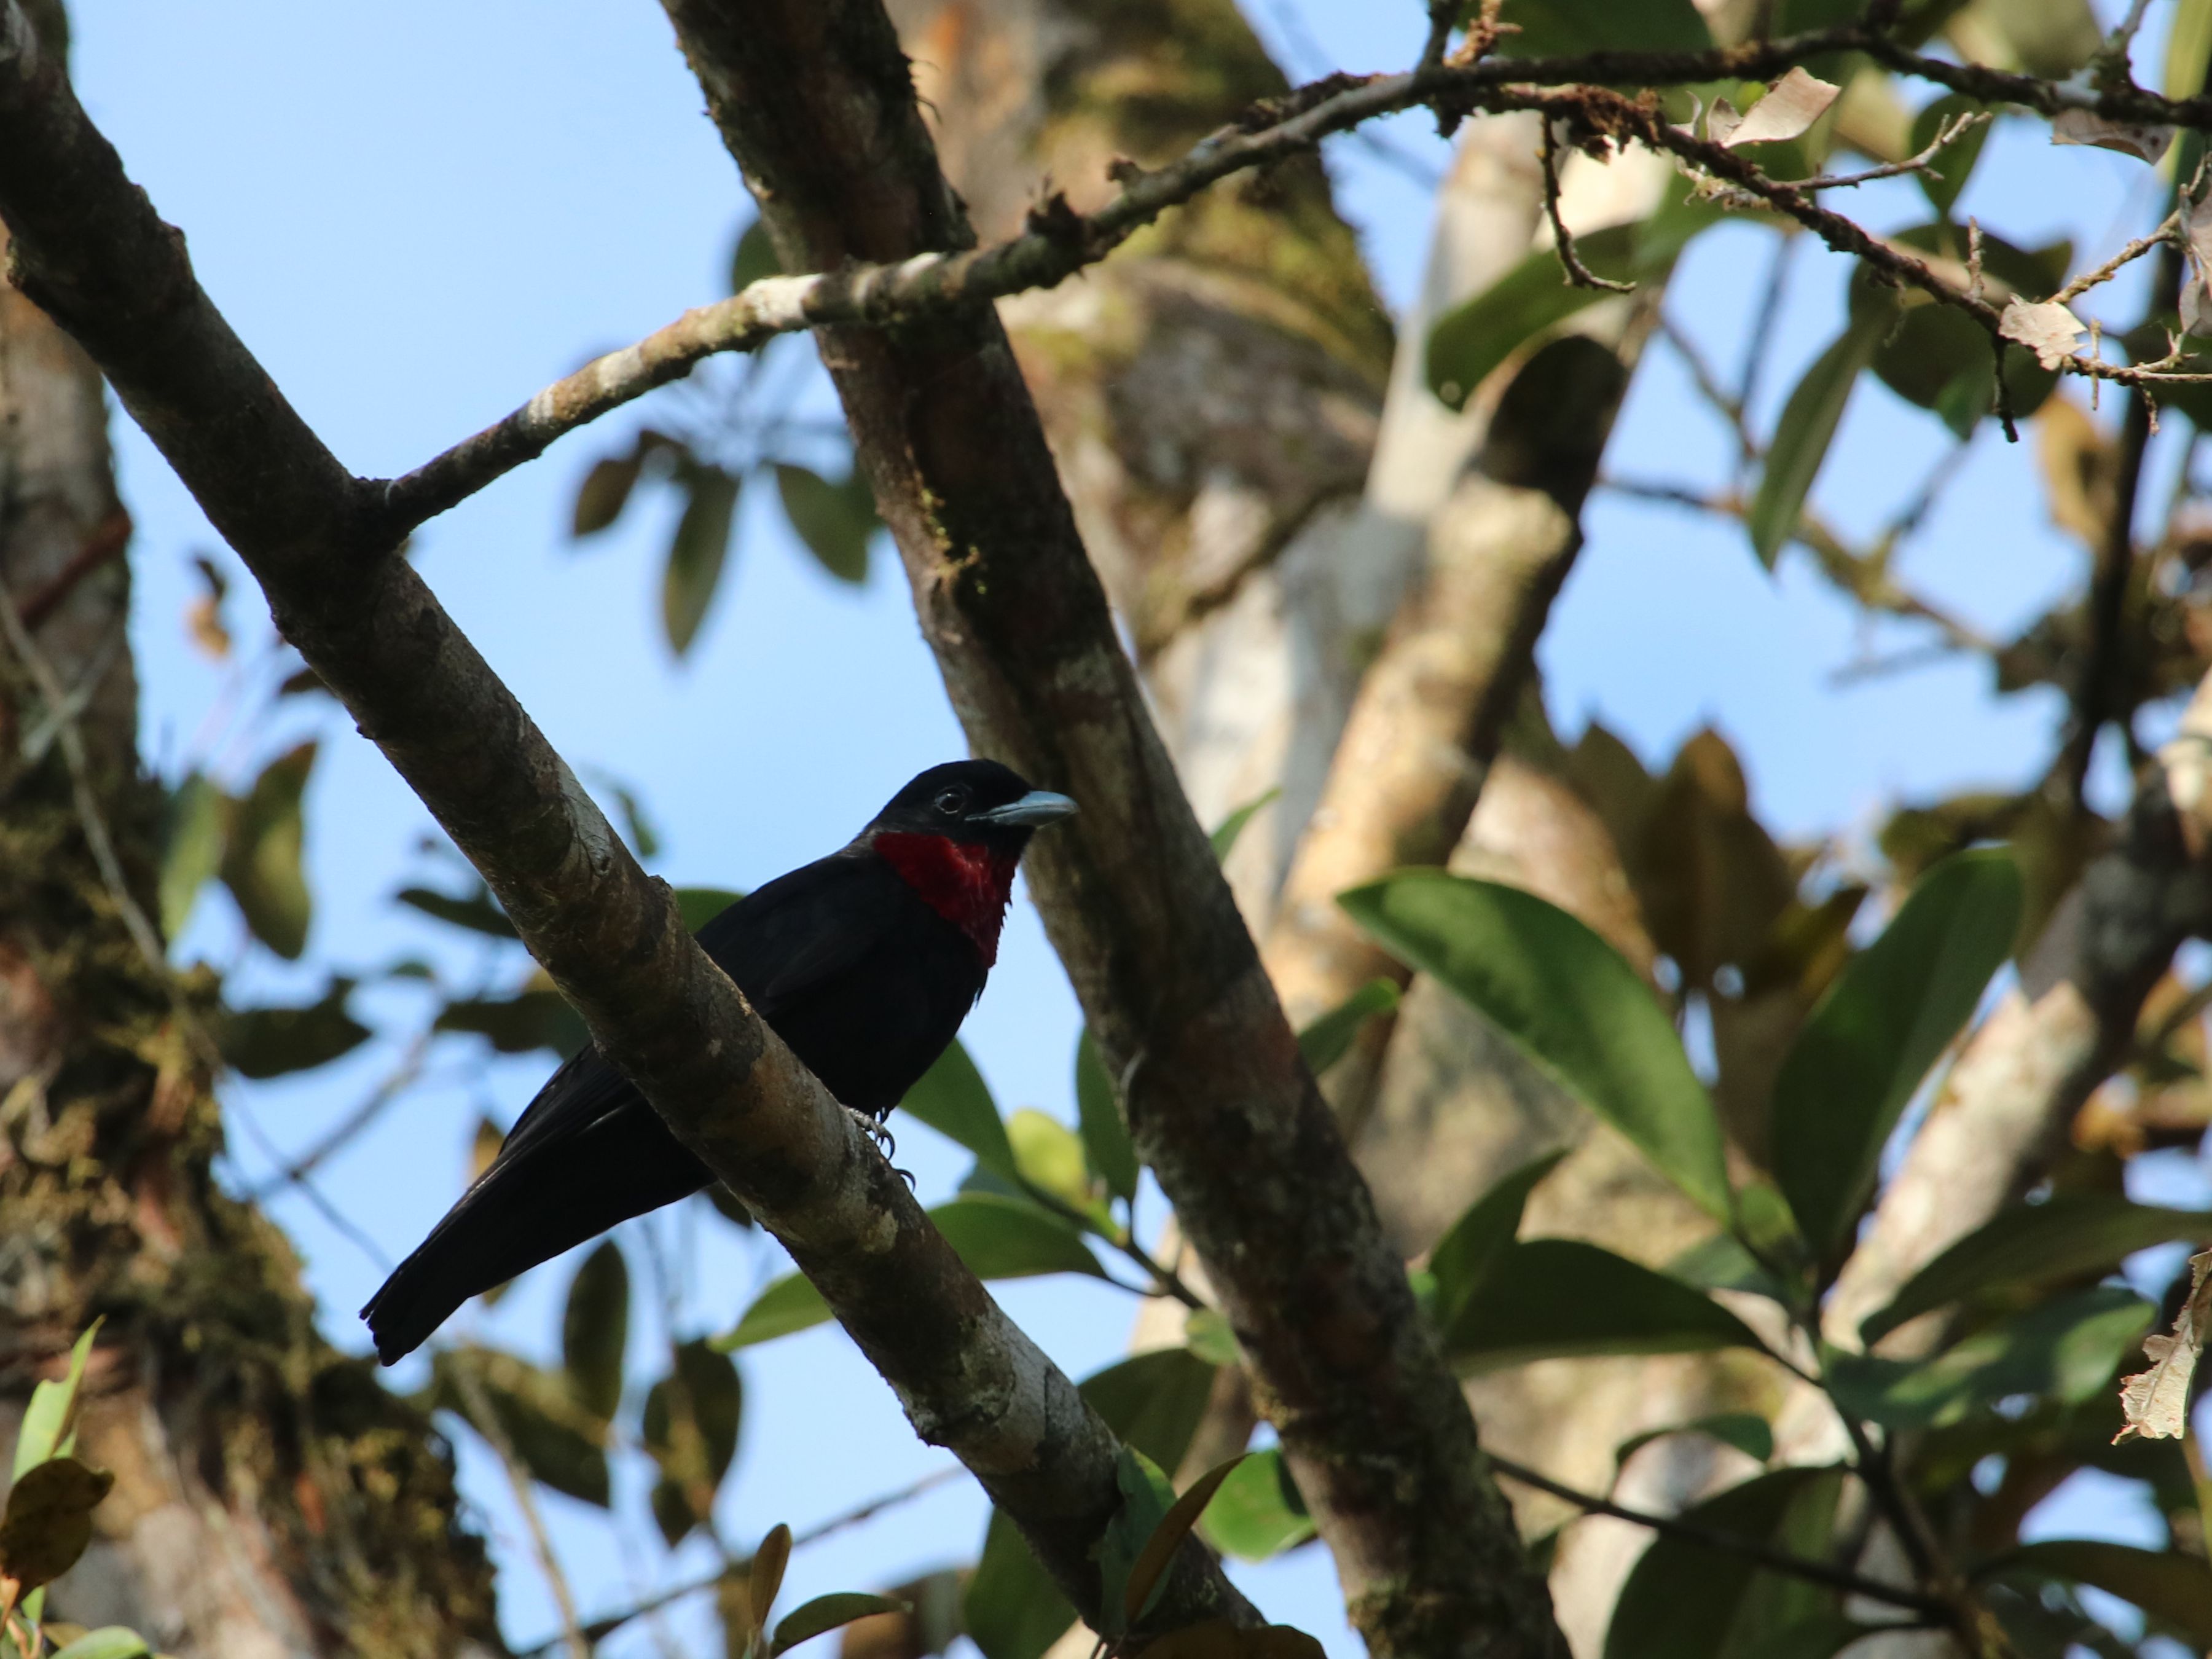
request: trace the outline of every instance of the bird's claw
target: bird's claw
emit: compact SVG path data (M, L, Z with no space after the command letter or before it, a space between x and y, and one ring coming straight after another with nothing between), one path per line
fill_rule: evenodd
M848 1107L848 1110L860 1130L876 1146L887 1161L896 1154L896 1138L887 1126L872 1115ZM894 1167L894 1172L905 1179L911 1188L915 1183L912 1172Z

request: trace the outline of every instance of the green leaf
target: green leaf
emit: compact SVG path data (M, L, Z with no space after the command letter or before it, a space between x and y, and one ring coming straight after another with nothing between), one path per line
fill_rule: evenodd
M1741 1553L1673 1534L1656 1535L1632 1571L1615 1604L1603 1650L1604 1659L1749 1659L1759 1644L1784 1631L1836 1611L1836 1592L1764 1571ZM1833 1469L1790 1468L1767 1473L1692 1506L1681 1518L1702 1528L1820 1559L1826 1555L1842 1476Z
M1035 1109L1023 1108L1006 1119L1006 1131L1023 1182L1077 1210L1089 1210L1095 1200L1085 1146L1077 1133L1056 1119Z
M1433 1249L1428 1267L1435 1283L1435 1317L1440 1328L1449 1328L1467 1301L1513 1249L1528 1195L1567 1154L1563 1148L1534 1159L1505 1176L1463 1213Z
M1363 1025L1370 1018L1395 1011L1401 997L1398 985L1389 978L1377 977L1369 981L1337 1007L1320 1016L1297 1036L1297 1043L1307 1065L1316 1076L1327 1071L1350 1049Z
M661 1477L652 1497L655 1516L670 1548L708 1517L712 1498L733 1460L742 1415L743 1391L737 1369L726 1354L704 1341L692 1340L675 1346L670 1374L653 1385L646 1398L642 1423L644 1448L660 1468Z
M1932 1358L1915 1364L1856 1354L1834 1354L1826 1370L1831 1390L1840 1406L1863 1418L1898 1430L1948 1426L2005 1398L2021 1395L2052 1396L2069 1404L2086 1401L2110 1389L2119 1361L2133 1353L2156 1312L2152 1304L2124 1288L2097 1287L2043 1304L1972 1334Z
M2203 89L2208 63L2212 61L2212 0L2179 0L2169 25L2161 90L2167 98L2179 100L2194 96Z
M1931 164L1932 169L1914 175L1937 214L1947 218L1969 178L1991 125L1985 122L1960 135L1938 155ZM1947 123L1984 111L1987 106L1980 100L1963 94L1951 93L1929 101L1915 115L1908 143L1910 152L1916 155L1927 149Z
M1510 0L1501 15L1503 21L1518 26L1520 33L1502 37L1497 49L1500 55L1523 58L1575 56L1599 51L1686 52L1709 52L1714 45L1703 17L1690 0Z
M1832 1659L1853 1644L1880 1632L1884 1626L1863 1622L1830 1612L1786 1625L1735 1649L1737 1659Z
M296 959L305 947L312 902L301 869L304 835L301 797L317 752L313 741L295 747L264 768L245 798L236 804L219 869L254 936L283 958Z
M764 1623L781 1586L793 1543L793 1535L787 1524L778 1522L763 1537L750 1559L747 1571L747 1594L757 1623Z
M65 1455L73 1448L75 1421L83 1376L96 1336L105 1316L94 1319L72 1346L70 1367L61 1380L43 1380L34 1386L19 1427L11 1479L19 1481L31 1468L58 1455Z
M1109 1193L1127 1202L1134 1197L1139 1173L1138 1159L1117 1105L1111 1079L1086 1026L1079 1036L1075 1060L1074 1083L1081 1136L1089 1169L1103 1182Z
M1245 1454L1238 1454L1205 1473L1175 1499L1145 1543L1127 1577L1121 1605L1126 1626L1135 1626L1152 1609L1175 1554L1229 1476L1244 1462Z
M1103 1635L1120 1635L1131 1623L1125 1606L1148 1544L1163 1525L1176 1498L1170 1483L1157 1465L1125 1445L1117 1456L1116 1476L1121 1498L1096 1548L1100 1568Z
M2212 1568L2203 1559L2175 1550L2153 1551L2103 1540L2061 1539L2040 1540L2023 1547L2004 1558L2003 1566L2092 1586L2135 1605L2154 1620L2174 1629L2195 1648L2212 1647Z
M498 1425L531 1477L553 1489L605 1509L610 1504L605 1424L574 1402L564 1379L508 1353L471 1345L438 1352L433 1358L433 1381L422 1401L427 1409L448 1409L472 1428L479 1427L453 1368L463 1364L471 1367Z
M628 1333L629 1279L623 1255L611 1239L603 1242L586 1256L572 1279L564 1306L562 1335L563 1363L570 1390L577 1402L602 1419L612 1419L620 1403Z
M556 990L532 988L505 998L457 999L448 1001L433 1020L434 1030L482 1036L489 1040L496 1051L513 1054L547 1048L566 1058L578 1052L591 1039L582 1018Z
M734 243L729 273L730 291L732 295L741 292L753 282L782 274L781 264L763 222L757 216L746 224Z
M971 1194L933 1208L928 1214L956 1252L979 1279L999 1279L1069 1272L1106 1276L1073 1226L1029 1200L990 1194ZM758 1295L733 1328L712 1340L716 1350L726 1352L809 1328L830 1318L830 1311L810 1281L797 1273L777 1279Z
M2089 0L1984 0L1977 9L1977 17L2009 51L2014 62L1999 67L2016 67L2031 76L2061 81L2087 64L2103 42L2104 32Z
M1546 1358L1702 1352L1730 1347L1759 1348L1758 1339L1735 1315L1691 1287L1584 1241L1548 1238L1518 1243L1465 1300L1443 1333L1444 1351L1463 1371L1487 1370Z
M1731 1207L1718 1121L1710 1097L1693 1073L1673 1025L1633 969L1594 932L1562 909L1516 888L1430 870L1407 870L1340 896L1338 902L1388 950L1468 1000L1584 1104L1627 1137L1656 1168L1711 1214L1725 1218Z
M1261 795L1234 810L1211 834L1210 841L1218 860L1225 861L1248 825L1260 811L1279 798L1282 793L1279 787L1272 787Z
M1735 1448L1763 1464L1773 1456L1774 1444L1772 1429L1765 1418L1751 1413L1727 1413L1702 1417L1681 1424L1646 1431L1623 1440L1615 1450L1615 1468L1624 1464L1636 1451L1660 1438L1685 1434L1702 1434Z
M1206 1410L1217 1369L1184 1348L1155 1350L1109 1365L1079 1384L1079 1392L1120 1438L1164 1468L1180 1465Z
M610 456L600 459L590 468L578 488L572 511L570 535L577 539L607 529L618 519L641 475L644 454L641 450L627 456Z
M662 612L665 633L673 653L680 659L690 646L719 584L730 546L739 487L738 478L718 469L692 462L678 474L690 496L671 544L663 580Z
M1201 1524L1205 1534L1221 1552L1250 1562L1267 1559L1314 1536L1315 1528L1277 1448L1252 1453L1234 1468L1206 1509Z
M1186 1316L1184 1328L1185 1346L1196 1357L1215 1366L1243 1364L1245 1359L1232 1328L1223 1316L1208 1307L1192 1310Z
M830 1310L810 1280L794 1273L775 1279L758 1294L733 1328L712 1340L717 1348L726 1352L804 1330L830 1320Z
M237 1009L227 1012L219 1023L223 1058L243 1077L259 1080L326 1065L352 1051L370 1036L370 1030L350 1016L345 1006L354 982L343 977L333 979L325 997L312 1005Z
M1782 547L1795 532L1801 513L1861 371L1867 367L1893 319L1871 314L1856 319L1814 361L1791 393L1779 417L1747 520L1754 551L1763 564L1771 570Z
M480 882L472 894L456 897L420 887L405 887L394 895L395 901L447 923L498 939L512 940L520 938L511 922L487 890Z
M778 1624L769 1650L772 1656L778 1656L800 1643L863 1618L887 1613L904 1613L911 1610L908 1602L873 1593L836 1592L819 1596L803 1604Z
M1453 410L1460 409L1480 385L1524 345L1605 296L1603 292L1569 283L1555 252L1547 247L1530 254L1485 290L1449 310L1431 327L1425 353L1426 382L1434 395ZM1684 246L1699 231L1720 221L1722 211L1706 202L1669 203L1640 224L1608 227L1576 238L1577 252L1588 270L1611 281L1662 280ZM1588 0L1589 3L1609 13L1614 0Z
M1555 252L1547 248L1529 255L1481 293L1446 312L1431 329L1425 352L1425 379L1433 394L1452 410L1458 410L1485 380L1525 343L1540 337L1603 296L1601 292L1567 283ZM1576 251L1587 270L1608 281L1631 281L1638 227L1617 224L1575 238Z
M152 1651L144 1640L135 1632L121 1626L108 1626L89 1631L52 1653L50 1659L145 1659Z
M32 1466L13 1482L0 1515L0 1576L15 1579L22 1589L33 1590L63 1575L82 1556L91 1538L91 1515L112 1486L114 1476L70 1456L53 1456Z
M963 1602L963 1624L966 1633L988 1659L1038 1659L1075 1623L1077 1614L1034 1556L1013 1524L994 1508L988 1529L983 1550Z
M160 917L164 939L173 942L184 932L199 891L216 872L222 860L228 805L223 795L199 772L187 775L166 803L158 893Z
M2009 953L2019 927L2022 890L2018 869L2008 852L1996 849L1958 854L1931 869L1878 940L1850 961L1814 1010L1785 1056L1774 1087L1771 1131L1775 1176L1807 1238L1824 1261L1842 1254L1875 1184L1882 1147L1929 1069L1972 1016L1990 979Z
M871 489L857 471L834 484L805 466L780 464L775 468L781 501L790 525L827 573L851 585L866 582L870 540L878 524Z
M674 896L684 926L695 933L731 905L738 902L744 895L734 890L712 887L681 887L674 890Z
M931 1218L969 1267L981 1279L999 1279L1069 1272L1106 1277L1103 1269L1073 1224L1027 1200L978 1194L958 1198L930 1210Z
M2117 1267L2130 1254L2169 1242L2212 1243L2212 1213L2139 1205L2113 1194L2061 1191L2038 1203L2008 1207L1937 1255L1901 1288L1890 1304L1862 1323L1860 1338L1869 1346L1911 1319L1958 1300L1999 1287L2034 1285Z
M986 1167L1010 1182L1018 1180L1018 1170L1012 1145L988 1087L963 1045L955 1040L902 1100L899 1109L974 1153Z

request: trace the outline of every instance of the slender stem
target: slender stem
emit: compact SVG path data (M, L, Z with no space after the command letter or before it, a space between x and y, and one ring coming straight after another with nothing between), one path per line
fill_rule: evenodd
M559 1562L537 1501L530 1477L498 1419L470 1356L459 1352L448 1355L450 1367L468 1418L501 1463L532 1540L533 1550L554 1598L563 1626L560 1639L565 1642L572 1659L592 1659L592 1644L580 1623L572 1589Z
M884 1511L912 1500L967 1473L957 1465L934 1470L903 1488L880 1496L794 1535L792 1547L795 1550L861 1523ZM596 1644L635 1620L654 1613L679 1600L714 1589L726 1576L748 1565L746 1561L729 1563L714 1573L654 1593L631 1607L593 1620L581 1626L585 1638ZM532 1659L564 1640L564 1634L556 1632L517 1651L517 1659Z
M1763 1542L1679 1517L1633 1510L1596 1495L1583 1492L1494 1453L1488 1453L1488 1462L1500 1474L1565 1501L1589 1513L1620 1519L1700 1547L1747 1559L1771 1570L1911 1611L1931 1621L1948 1622L1949 1609L1940 1600L1915 1590L1865 1577L1845 1568L1782 1550Z

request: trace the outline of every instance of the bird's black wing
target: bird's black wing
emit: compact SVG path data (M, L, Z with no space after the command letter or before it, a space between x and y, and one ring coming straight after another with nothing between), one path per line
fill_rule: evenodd
M418 1346L462 1302L626 1220L702 1190L714 1177L595 1046L580 1050L556 1070L517 1121L495 1160L362 1310L386 1364ZM904 886L879 860L846 854L827 858L779 878L725 909L698 933L699 940L767 1019L876 950L903 910Z

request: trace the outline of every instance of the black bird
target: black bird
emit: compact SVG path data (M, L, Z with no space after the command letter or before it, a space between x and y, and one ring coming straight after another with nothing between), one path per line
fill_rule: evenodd
M974 760L935 766L915 777L842 850L776 878L720 912L696 938L774 1030L841 1103L878 1125L946 1048L982 990L994 957L1015 869L1033 830L1076 810L1067 797L1036 789L998 762ZM495 1159L363 1308L381 1362L388 1365L421 1345L464 1301L626 1220L702 1190L715 1179L594 1045L561 1065L520 1117Z

